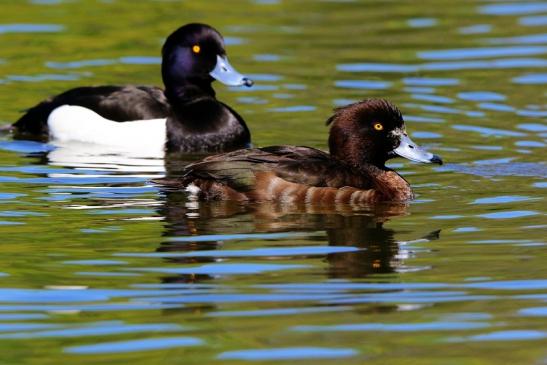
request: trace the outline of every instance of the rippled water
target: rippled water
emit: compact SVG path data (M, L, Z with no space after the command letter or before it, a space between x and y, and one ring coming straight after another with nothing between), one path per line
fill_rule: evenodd
M326 148L326 120L333 107L371 96L388 97L402 108L413 138L442 156L447 163L441 167L421 166L397 159L391 162L415 187L417 200L407 205L298 207L276 204L239 205L223 202L196 205L177 192L161 190L149 181L196 158L169 161L78 144L60 146L11 140L8 135L0 138L0 364L115 363L130 361L135 364L279 363L424 364L547 364L547 294L545 194L547 171L544 161L547 141L546 104L547 3L491 1L415 2L303 1L232 1L228 2L114 1L95 2L35 0L26 2L3 2L0 17L0 125L15 121L22 110L47 96L78 85L139 83L160 85L158 53L164 36L183 23L197 20L213 24L225 35L232 65L255 78L256 86L246 90L215 85L220 99L231 105L249 121L255 145L290 143Z

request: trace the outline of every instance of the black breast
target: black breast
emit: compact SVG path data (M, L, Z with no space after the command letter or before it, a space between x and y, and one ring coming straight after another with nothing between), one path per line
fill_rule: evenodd
M173 105L171 114L167 119L167 142L166 146L167 152L214 152L227 151L250 146L250 133L243 119L229 107L213 98L206 97L180 105Z

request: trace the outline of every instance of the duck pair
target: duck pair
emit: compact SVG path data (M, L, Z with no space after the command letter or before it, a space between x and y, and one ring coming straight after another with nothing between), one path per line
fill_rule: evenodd
M369 99L337 109L327 122L330 126L329 153L308 147L278 146L250 149L250 132L242 117L227 105L217 100L211 84L215 79L232 86L252 86L252 81L236 71L228 62L222 36L212 27L202 24L188 24L178 29L167 38L162 49L162 76L165 89L145 86L113 86L79 87L50 98L29 109L13 126L16 138L51 139L61 141L73 140L83 142L123 146L153 144L159 149L169 152L210 152L233 151L208 157L185 168L181 179L163 180L164 184L186 189L193 198L204 200L272 201L318 203L367 203L383 201L406 201L414 197L407 181L394 171L384 166L388 159L398 156L425 163L443 163L439 157L425 151L411 141L407 134L401 113L393 104L381 99Z

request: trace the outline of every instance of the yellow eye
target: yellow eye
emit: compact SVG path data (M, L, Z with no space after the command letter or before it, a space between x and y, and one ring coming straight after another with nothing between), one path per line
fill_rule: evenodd
M376 131L380 131L384 129L383 125L380 123L375 123L374 126L373 126Z
M201 49L199 45L195 45L192 47L192 51L197 54L200 53Z

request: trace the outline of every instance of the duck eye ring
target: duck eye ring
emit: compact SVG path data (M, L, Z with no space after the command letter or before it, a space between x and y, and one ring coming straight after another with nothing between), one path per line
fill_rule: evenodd
M192 48L193 53L197 53L196 54L200 53L201 49L199 45L194 45Z
M374 126L373 126L376 131L382 131L384 128L382 124L380 123L375 123Z

